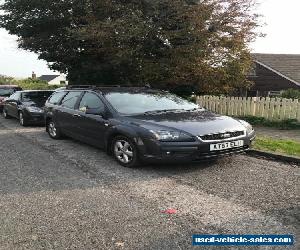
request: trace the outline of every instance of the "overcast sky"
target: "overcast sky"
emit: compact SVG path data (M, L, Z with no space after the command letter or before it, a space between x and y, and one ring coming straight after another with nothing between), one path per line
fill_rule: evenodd
M260 38L254 43L250 45L253 52L262 53L283 53L300 54L300 31L299 33L300 16L299 12L300 8L300 0L259 0L261 4L258 9L258 12L264 15L263 21L267 24L261 31L267 35L265 38ZM26 77L30 76L32 71L36 72L38 76L44 74L53 74L48 68L46 62L37 59L37 55L18 49L16 43L16 38L10 35L4 30L0 28L0 74L17 77Z

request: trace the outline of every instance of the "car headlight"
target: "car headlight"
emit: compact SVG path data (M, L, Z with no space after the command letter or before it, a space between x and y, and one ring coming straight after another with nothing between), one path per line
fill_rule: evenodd
M28 112L29 111L31 113L43 113L44 112L43 109L36 107L28 107L26 108Z
M253 129L252 125L247 122L243 120L239 120L240 123L246 128L247 134L248 134L252 133L254 129Z
M157 140L162 141L185 141L183 142L195 141L195 139L191 136L183 132L177 131L170 131L166 130L152 131L151 129L151 132Z

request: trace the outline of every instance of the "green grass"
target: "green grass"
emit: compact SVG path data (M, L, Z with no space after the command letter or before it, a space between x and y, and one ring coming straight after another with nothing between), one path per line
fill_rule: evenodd
M244 117L238 117L250 123L251 125L258 126L272 127L284 130L295 129L300 129L300 122L295 119L288 119L280 121L271 121L266 119L262 117L248 116Z
M284 140L274 139L267 137L262 137L258 136L254 144L254 149L265 151L273 152L287 155L296 156L300 157L300 143L295 141L289 140Z

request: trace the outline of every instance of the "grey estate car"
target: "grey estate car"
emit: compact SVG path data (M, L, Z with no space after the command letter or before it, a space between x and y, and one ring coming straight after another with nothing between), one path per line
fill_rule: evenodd
M52 139L58 139L65 135L103 149L110 154L122 165L128 167L138 166L140 162L191 162L214 157L243 152L250 148L251 144L255 137L255 133L251 125L244 121L221 115L215 114L193 103L167 92L147 88L125 87L112 87L77 86L57 91L46 101L45 110L46 129Z

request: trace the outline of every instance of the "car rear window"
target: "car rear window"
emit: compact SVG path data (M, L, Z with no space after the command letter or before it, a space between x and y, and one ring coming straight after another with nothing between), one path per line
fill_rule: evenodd
M31 92L23 92L22 95L22 101L27 102L31 102L41 103L45 103L46 101L53 92L49 91L33 91Z

